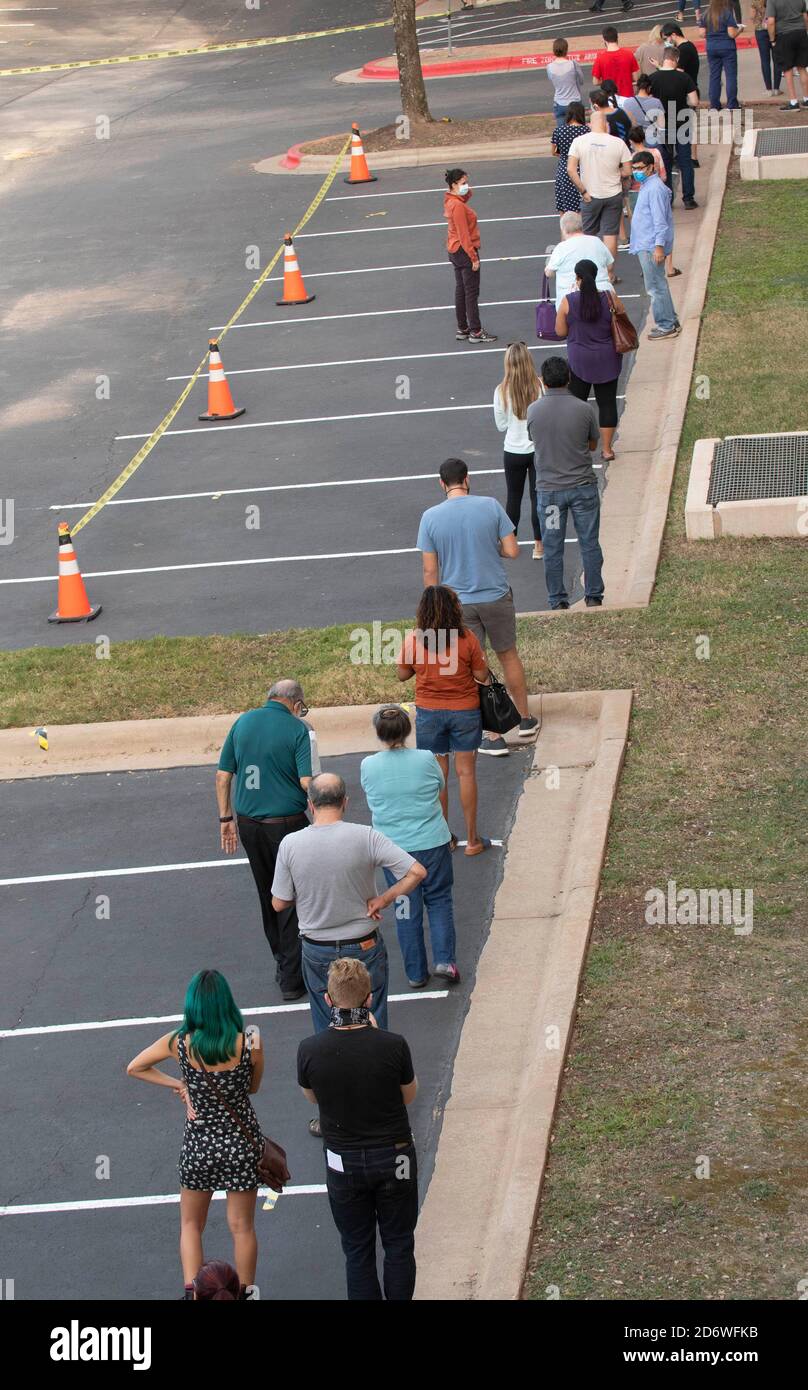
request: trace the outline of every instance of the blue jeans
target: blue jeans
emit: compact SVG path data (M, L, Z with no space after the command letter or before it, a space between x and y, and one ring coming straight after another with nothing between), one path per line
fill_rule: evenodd
M672 175L673 162L675 157L681 176L683 201L693 199L695 194L695 174L692 157L692 143L688 133L688 139L677 138L675 142L669 143L664 143L659 147L665 168L668 186L673 190Z
M709 70L709 107L718 111L721 107L721 95L722 73L725 77L726 85L727 108L738 109L737 72L737 50L734 40L714 40L707 38L707 54Z
M665 331L672 331L678 321L668 282L664 262L658 265L654 262L652 251L640 251L638 254L646 290L650 296L652 312L656 326Z
M325 1000L329 967L334 960L344 957L359 958L370 973L372 993L371 1009L380 1028L387 1029L388 957L380 931L371 945L364 949L358 940L335 947L318 944L306 937L301 938L303 978L308 992L314 1032L326 1031L330 1024L330 1009ZM374 930L374 924L368 920L368 939Z
M554 102L553 105L553 115L557 122L563 122L566 116L567 106Z
M755 37L758 48L764 85L769 92L781 87L782 71L777 61L774 48L769 37L767 29L755 29Z
M432 849L407 851L428 870L427 878L396 906L396 926L406 974L409 981L413 983L424 981L429 975L423 928L423 909L427 907L434 965L455 963L456 947L453 908L453 870L451 853L447 844ZM397 881L389 869L383 869L388 887ZM406 915L399 917L399 911Z
M327 1189L332 1216L340 1236L346 1263L348 1300L382 1301L376 1262L376 1241L377 1225L384 1251L384 1297L390 1301L407 1301L413 1298L416 1273L414 1250L414 1233L418 1215L417 1160L414 1145L403 1143L387 1147L340 1151L343 1172L326 1165Z
M603 555L598 539L600 511L600 501L597 484L592 482L574 488L548 491L539 489L538 500L544 546L544 568L550 609L556 609L569 598L564 585L564 547L568 512L572 513L573 524L578 538L583 566L586 597L602 598L604 591L602 576Z

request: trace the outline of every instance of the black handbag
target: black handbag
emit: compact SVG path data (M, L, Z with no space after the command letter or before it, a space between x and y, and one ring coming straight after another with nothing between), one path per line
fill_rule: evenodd
M503 735L521 723L521 715L511 699L505 686L490 671L487 683L478 683L483 730Z

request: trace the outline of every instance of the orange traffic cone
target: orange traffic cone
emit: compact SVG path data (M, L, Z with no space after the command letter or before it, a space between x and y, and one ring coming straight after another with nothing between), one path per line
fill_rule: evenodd
M275 302L278 306L307 304L313 301L316 296L307 294L294 247L291 233L287 232L284 238L284 281L283 298Z
M227 420L234 419L245 413L245 408L236 409L226 378L217 340L209 340L208 408L207 412L199 416L199 420Z
M354 122L352 126L351 147L351 160L349 176L345 177L344 182L351 184L377 181L376 177L370 174L363 148L361 136L358 124Z
M90 604L76 558L67 522L60 522L58 526L59 547L58 603L57 610L47 618L50 623L76 622L82 620L91 621L96 618L101 611L101 605L94 606Z

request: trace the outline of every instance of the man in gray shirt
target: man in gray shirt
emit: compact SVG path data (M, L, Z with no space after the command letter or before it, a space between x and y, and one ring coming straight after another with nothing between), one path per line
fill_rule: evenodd
M785 75L789 101L781 110L795 112L800 109L799 94L796 84L795 71L799 77L802 93L802 108L808 108L808 42L806 0L766 0L766 24L777 64Z
M534 445L538 507L545 553L544 568L550 609L569 609L569 601L564 582L564 550L568 513L572 513L583 565L586 607L601 607L603 599L602 553L599 541L600 497L591 458L599 437L598 424L591 407L568 392L570 374L566 359L549 356L542 365L543 394L528 409L526 420L529 435Z
M347 955L361 960L369 972L372 985L372 1011L380 1028L387 1029L388 962L384 940L373 924L381 919L381 912L399 896L408 895L427 875L426 869L387 837L368 826L343 821L348 799L344 780L336 774L323 773L312 779L307 791L314 824L285 837L279 846L272 888L272 904L277 913L295 904L301 939L303 976L309 995L313 1023L316 1033L328 1028L332 1019L325 998L328 970L333 960ZM376 869L388 868L397 881L381 895L376 892Z

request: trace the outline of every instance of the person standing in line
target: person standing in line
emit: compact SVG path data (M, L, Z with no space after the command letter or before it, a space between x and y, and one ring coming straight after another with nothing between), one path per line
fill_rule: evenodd
M497 341L496 335L489 334L482 327L479 316L480 268L480 253L481 241L476 214L469 204L471 190L466 171L454 167L444 173L448 189L444 197L444 215L448 222L447 243L448 256L455 270L455 303L457 323L456 341L484 343Z
M618 31L613 25L605 26L602 32L604 48L596 57L592 67L592 81L600 85L604 79L612 79L616 84L618 94L627 97L633 95L633 74L639 71L639 64L633 50L620 46Z
M531 511L531 522L534 540L533 559L538 560L544 556L537 510L535 473L532 442L527 434L526 423L527 408L539 397L541 387L531 354L526 344L520 341L509 345L504 356L504 377L494 392L494 415L497 428L504 435L504 466L507 494L505 509L517 536L525 484L528 480Z
M665 44L674 46L677 50L679 57L679 68L687 76L691 78L695 85L697 98L700 102L699 76L700 70L700 59L698 50L692 41L685 39L683 32L678 23L666 23L662 28L662 33ZM693 168L700 168L697 142L694 138L691 146ZM677 15L677 19L681 19L682 15ZM647 144L653 144L650 139Z
M673 46L667 46L661 69L651 79L651 93L662 102L665 115L665 135L660 148L666 168L667 182L673 198L672 173L675 158L681 175L683 206L690 211L698 207L695 197L695 176L693 164L696 119L695 113L699 100L698 90L694 81L679 69L679 51Z
M294 680L280 680L271 687L266 705L241 715L230 729L221 751L216 779L222 851L235 854L240 836L259 893L264 932L276 962L276 978L284 1000L293 1001L304 996L298 927L294 909L279 915L271 906L271 888L278 848L285 835L306 827L306 793L312 774L312 741L303 717L308 713L301 686ZM237 783L231 799L233 777Z
M553 87L553 115L558 123L564 120L568 106L572 103L580 103L582 99L584 76L582 69L577 62L568 59L568 40L560 37L554 40L553 45L554 60L544 69Z
M535 446L539 506L545 540L545 571L549 606L553 610L570 608L564 581L564 550L568 515L571 514L578 540L583 568L586 607L601 607L604 594L602 571L603 557L599 541L600 497L591 458L600 436L592 408L569 392L570 370L563 357L548 357L542 365L543 395L529 410L527 425Z
M415 676L416 746L435 755L444 778L440 799L444 820L449 821L448 796L449 760L453 753L466 832L465 856L473 857L490 847L491 841L477 834L476 756L483 735L478 685L487 682L490 673L478 638L464 626L462 609L454 590L439 584L425 589L418 604L415 630L405 633L397 659L397 676L402 683ZM455 851L458 841L453 834L449 842L450 851Z
M782 74L767 27L766 18L767 0L751 0L751 15L753 23L755 39L757 44L764 86L768 96L782 95L781 83Z
M545 266L545 272L549 278L555 277L555 301L557 310L565 295L576 288L575 266L579 260L586 259L594 262L597 267L597 284L599 289L608 290L611 286L610 272L614 262L611 253L600 238L583 234L581 214L570 212L562 215L560 219L561 239L553 249Z
M347 956L362 960L372 979L373 1012L382 1028L387 1026L388 959L383 937L373 924L396 897L409 895L426 877L426 870L415 859L371 827L345 822L348 794L342 777L323 772L309 784L309 802L314 824L285 837L279 848L272 891L274 909L280 913L296 903L302 944L302 966L316 1032L329 1026L329 1010L325 1000L327 970L334 959ZM376 869L390 868L393 886L380 896L376 890Z
M263 1136L249 1097L259 1090L265 1065L258 1029L246 1029L225 977L215 970L200 970L188 984L181 1026L138 1054L127 1066L127 1075L173 1090L186 1107L186 1123L179 1161L181 1237L180 1252L187 1300L194 1298L194 1282L203 1265L202 1238L213 1193L223 1189L227 1195L227 1218L234 1245L234 1262L244 1293L255 1281L257 1251L254 1218L258 1185L257 1164L263 1152ZM181 1079L168 1076L157 1064L173 1059L180 1067Z
M640 188L632 219L629 253L639 258L646 290L650 297L655 326L648 334L650 341L677 336L681 329L665 274L665 260L672 253L674 232L670 189L655 172L653 156L650 151L640 151L633 158L634 176Z
M488 639L499 660L508 692L521 717L518 734L520 738L532 739L538 731L538 720L529 714L525 673L516 645L516 616L513 594L506 577L503 559L517 559L520 551L511 520L495 498L471 495L467 464L461 459L447 459L440 467L440 485L445 495L443 503L428 509L421 518L416 546L422 554L422 576L424 589L441 584L454 589L462 605L464 626L474 633L483 648ZM500 735L485 733L477 751L496 756L508 755L508 746Z
M384 1300L409 1301L413 1297L416 1275L414 1235L418 1214L417 1157L406 1109L417 1096L418 1085L408 1044L402 1036L379 1028L371 1011L372 985L367 970L359 960L347 958L334 961L328 970L326 1000L329 1010L329 1027L300 1042L297 1060L297 1080L307 1101L318 1106L317 1131L323 1138L329 1206L341 1240L346 1266L348 1301L383 1301L377 1273L377 1231L384 1251L383 1278Z
M585 403L593 386L598 409L602 460L609 463L615 459L612 443L617 423L617 388L623 360L615 350L612 339L610 302L620 312L624 307L616 294L599 290L596 284L597 267L592 261L582 260L575 265L576 289L563 299L556 318L556 334L568 341L569 392Z
M558 160L555 177L555 190L556 210L560 212L571 211L580 212L581 194L569 177L567 170L567 160L572 142L580 135L589 133L583 105L580 101L574 101L567 107L565 119L557 124L551 135L551 152Z
M385 750L362 759L360 779L371 813L374 828L402 847L428 871L425 881L411 892L405 911L396 911L396 928L408 983L412 989L422 989L429 983L430 973L424 939L423 908L427 907L433 962L431 973L454 985L461 980L457 965L453 897L452 836L442 810L441 797L446 780L433 752L404 746L413 728L407 712L398 705L387 705L376 712L372 723ZM383 871L389 888L394 881L390 870Z
M631 126L631 119L620 103L627 98L618 98L616 85L613 80L606 78L601 87L594 89L590 93L590 101L593 106L605 111L609 131L623 140L628 145L628 131ZM602 97L606 98L605 105Z
M656 24L649 33L646 41L633 51L638 64L640 75L650 76L656 69L662 60L664 48L661 26Z
M735 40L745 26L738 21L730 0L710 0L699 18L699 26L705 34L709 74L709 107L713 110L721 110L722 74L725 80L726 88L727 109L739 109L737 75L737 48Z
M615 261L617 255L619 230L623 207L623 179L631 176L630 152L625 142L609 132L607 118L608 98L603 94L592 106L590 120L591 129L589 134L578 137L571 143L567 168L570 179L582 195L581 214L584 234L600 236ZM619 283L618 277L613 277L613 283Z
M800 105L795 75L799 78L802 94L802 108L808 108L808 44L806 0L766 0L766 23L770 39L774 49L774 58L785 76L789 102L779 109L790 112L798 111Z
M646 150L652 155L654 166L654 173L660 178L663 183L667 183L667 176L663 159L658 148L654 147L648 147L645 140L645 134L642 127L638 126L629 131L633 154L637 154ZM629 206L633 217L642 182L633 177L628 193ZM682 271L673 265L673 256L672 251L666 256L665 263L667 278L675 278L681 275Z
M620 105L633 125L641 126L645 134L645 142L649 148L656 148L659 144L662 130L664 130L664 109L659 99L651 95L651 77L641 76L638 81L636 94L630 98L620 98Z

